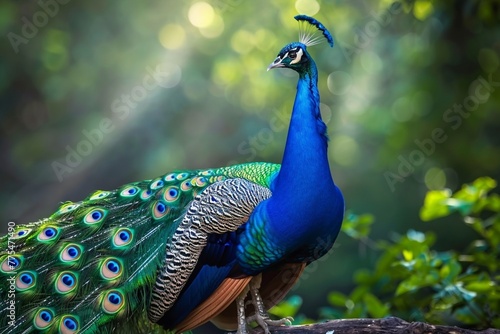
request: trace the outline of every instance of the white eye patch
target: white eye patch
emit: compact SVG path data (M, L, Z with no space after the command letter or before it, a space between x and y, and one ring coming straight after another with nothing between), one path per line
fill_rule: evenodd
M290 62L290 64L295 64L301 61L301 58L303 54L303 50L300 48L298 48L297 54L295 59Z

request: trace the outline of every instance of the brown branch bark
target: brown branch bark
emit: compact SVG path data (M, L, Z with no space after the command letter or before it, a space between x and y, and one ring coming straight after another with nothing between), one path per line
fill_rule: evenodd
M500 334L500 329L488 329L481 331L470 330L452 326L433 325L419 322L414 322L410 323L395 317L390 317L381 319L349 319L333 320L322 323L318 323L309 325L291 326L286 326L278 327L272 326L268 328L272 334L343 334L397 334L401 333L410 334L428 334L432 333L443 334ZM255 330L255 333L261 334L265 332L260 328Z

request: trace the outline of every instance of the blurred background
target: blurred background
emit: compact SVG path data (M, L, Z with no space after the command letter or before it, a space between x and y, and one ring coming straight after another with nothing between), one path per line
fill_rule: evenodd
M332 175L345 194L348 211L374 214L373 238L382 239L411 228L422 231L434 230L440 235L438 249L460 248L468 239L467 231L447 220L439 224L423 223L417 216L427 189L456 188L482 175L500 178L500 2L491 0L435 1L338 0L334 1L304 0L233 0L122 2L107 3L46 0L39 2L2 2L0 6L1 56L0 71L1 110L0 135L1 158L0 225L4 234L9 220L19 224L49 216L63 200L78 201L97 189L113 189L128 182L156 177L174 169L198 169L252 161L280 162L298 76L289 70L265 70L285 44L297 40L298 26L293 16L300 13L316 17L331 31L337 45L332 49L325 43L309 48L318 66L322 114L328 126ZM352 289L352 272L374 261L369 248L341 234L332 253L317 266L310 267L293 293L304 297L303 312L314 319L328 291Z

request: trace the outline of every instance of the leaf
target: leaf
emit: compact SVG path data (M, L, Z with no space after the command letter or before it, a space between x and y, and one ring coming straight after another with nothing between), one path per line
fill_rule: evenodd
M447 216L450 212L449 208L446 204L446 200L448 200L451 195L451 190L446 189L444 190L437 190L429 191L426 195L424 201L424 205L420 211L420 216L423 221L427 221L441 217Z
M354 275L354 279L357 284L368 284L374 280L373 273L370 271L366 269L359 269L361 270L357 270Z
M484 196L490 191L496 187L496 181L489 177L481 177L472 182L472 184L467 184L463 186L460 190L455 193L454 198L470 202L477 202L480 198Z
M409 280L404 280L406 281L402 281L398 286L396 290L395 295L398 296L403 294L414 290L418 288L414 283Z
M426 240L426 236L424 233L411 229L409 231L408 229L407 235L408 239L422 243Z
M462 307L458 309L453 313L456 318L461 322L465 324L471 325L481 323L481 321L475 314L471 309L472 308L465 306L467 307Z
M363 300L370 316L374 318L381 318L386 316L389 315L389 306L385 304L382 303L377 297L370 293L368 293L364 295Z
M461 266L456 259L451 259L451 260L443 265L440 271L440 275L443 280L449 283L454 281L455 279L461 271Z
M302 299L300 296L294 295L289 297L286 300L282 301L270 309L269 312L279 317L295 316L299 309L302 304Z
M487 208L492 211L496 212L500 212L500 195L496 194L491 194L488 199Z
M346 303L348 299L347 296L339 292L330 292L328 296L328 301L331 305L336 306L342 307L346 307Z
M474 205L474 202L462 200L454 198L451 198L444 201L444 202L451 210L449 211L459 211L462 216L463 216L467 215L471 213Z
M360 215L356 215L352 213L348 213L342 224L341 230L345 233L352 238L357 240L365 238L369 235L374 219L373 215L367 214Z
M403 256L405 260L406 261L411 261L413 258L413 252L409 250L403 250L403 252L402 250Z
M359 286L353 290L349 297L349 300L346 302L349 304L350 301L355 302L361 301L363 296L369 291L369 287L365 286ZM348 309L350 307L347 305Z
M471 291L480 293L484 293L490 291L495 285L496 284L492 281L487 280L489 281L480 281L472 282L466 285L465 284L465 289Z
M438 273L437 270L431 270L424 278L423 280L426 284L430 286L438 283L440 278Z
M360 303L356 304L354 304L352 308L349 308L349 310L346 314L347 317L350 318L355 318L366 317L366 313L364 308L362 304Z
M460 285L456 285L456 288L457 290L461 295L463 299L469 302L474 299L477 295L477 293L472 291L470 291L464 288Z
M448 286L441 290L436 294L435 294L431 303L431 307L437 310L446 310L450 309L462 301L462 299L459 294L457 294L454 286Z
M297 314L299 315L294 316L294 320L292 323L295 325L301 325L312 324L316 323L316 320L310 318L302 314Z
M488 192L495 188L497 186L497 182L492 178L488 177L481 177L472 182L474 183L471 185L476 188L479 191L485 193L483 192Z

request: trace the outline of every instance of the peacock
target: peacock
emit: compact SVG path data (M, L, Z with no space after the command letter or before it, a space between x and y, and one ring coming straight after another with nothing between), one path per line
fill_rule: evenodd
M256 162L203 170L177 170L153 179L130 183L112 191L97 190L80 202L65 202L48 218L23 225L9 227L9 233L0 239L0 333L145 333L184 332L210 321L221 329L247 333L252 323L261 326L267 334L269 325L290 325L291 317L272 321L267 311L286 295L307 265L324 255L330 250L340 230L344 213L343 195L332 179L327 153L327 128L320 115L317 68L306 48L325 40L333 47L333 39L327 29L313 17L297 14L296 19L301 27L299 41L287 44L267 69L286 68L296 71L299 77L282 164Z

